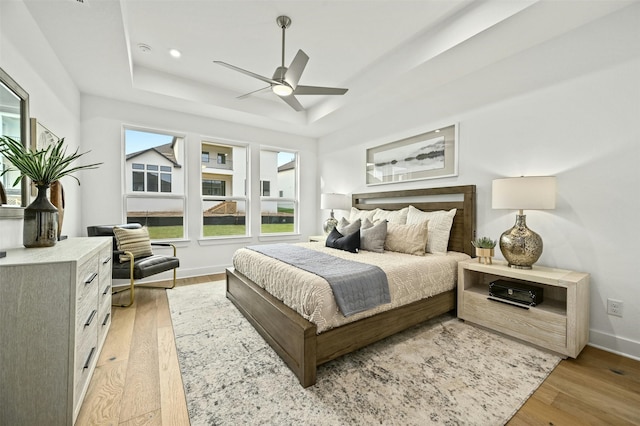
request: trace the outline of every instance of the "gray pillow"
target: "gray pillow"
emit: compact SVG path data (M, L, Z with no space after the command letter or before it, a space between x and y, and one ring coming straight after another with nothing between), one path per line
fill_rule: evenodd
M387 234L387 221L383 220L374 225L374 224L366 218L360 232L361 239L360 248L364 250L381 253L384 252L384 245Z
M360 229L361 225L361 221L360 219L350 222L343 217L342 217L337 224L336 229L344 236L352 234L356 231Z

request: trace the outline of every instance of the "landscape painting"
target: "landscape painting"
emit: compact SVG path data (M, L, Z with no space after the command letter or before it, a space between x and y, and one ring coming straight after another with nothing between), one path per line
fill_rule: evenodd
M367 150L367 159L366 176L367 184L371 185L420 179L438 178L457 175L456 125L449 126L372 148Z

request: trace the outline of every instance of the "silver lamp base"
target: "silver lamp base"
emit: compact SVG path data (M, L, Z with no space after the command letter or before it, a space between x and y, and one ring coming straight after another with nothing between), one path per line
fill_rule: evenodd
M337 227L338 221L335 219L333 210L331 210L330 218L329 218L324 222L323 227L323 231L327 234L331 233L332 230Z
M501 235L499 243L500 249L507 262L509 267L520 269L532 269L532 265L540 258L543 248L543 243L540 235L529 229L526 225L526 215L518 215L516 217L516 223L512 228L506 231Z

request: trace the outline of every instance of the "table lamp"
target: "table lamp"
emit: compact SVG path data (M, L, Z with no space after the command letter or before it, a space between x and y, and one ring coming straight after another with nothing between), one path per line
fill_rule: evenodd
M499 242L500 250L507 261L509 267L521 269L531 269L533 264L538 260L542 253L543 247L542 237L528 228L526 224L526 215L523 214L523 210L555 209L556 197L556 178L552 176L548 177L523 177L496 179L492 183L492 209L507 209L518 210L515 225L501 235Z
M347 210L351 204L349 198L346 194L330 193L322 193L321 196L321 209L331 209L330 217L324 222L323 227L324 232L328 234L336 227L338 222L334 216L334 209Z

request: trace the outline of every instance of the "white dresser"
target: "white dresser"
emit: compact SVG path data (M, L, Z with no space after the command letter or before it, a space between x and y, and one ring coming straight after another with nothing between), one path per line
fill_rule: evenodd
M51 248L20 248L7 250L7 256L0 260L0 425L73 425L77 416L111 322L111 271L112 239L108 237L64 239Z

